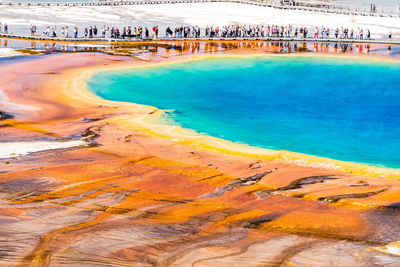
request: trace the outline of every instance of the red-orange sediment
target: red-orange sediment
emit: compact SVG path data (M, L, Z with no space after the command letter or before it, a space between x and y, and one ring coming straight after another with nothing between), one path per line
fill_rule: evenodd
M397 216L387 207L399 202L400 182L397 178L377 177L318 167L300 166L279 160L270 160L255 153L225 153L220 149L212 149L198 141L176 141L159 132L126 122L141 116L147 116L154 108L131 104L106 101L90 95L79 87L78 74L110 68L126 68L189 59L184 50L166 58L167 52L158 51L147 62L116 56L86 53L53 55L37 59L0 66L2 90L11 102L37 108L29 110L3 109L16 115L14 119L0 121L0 140L28 140L68 138L81 135L88 129L98 134L97 146L41 152L18 158L0 159L0 210L1 231L7 239L7 247L17 246L21 249L9 249L0 255L0 263L42 266L106 264L118 266L202 266L224 266L241 263L237 266L291 264L292 260L308 262L301 252L314 257L317 266L319 257L335 259L341 253L347 254L342 263L347 266L357 266L373 258L386 257L368 248L396 241L398 234L386 235L381 231L395 227L387 225L387 220L397 221ZM220 53L248 54L277 51L279 47L261 45L254 43L248 48ZM287 188L302 179L315 176L336 178ZM236 179L271 171L258 182L242 183ZM327 255L318 255L312 248L335 244ZM203 44L205 51L220 51L210 44ZM101 118L97 121L87 122L83 118Z

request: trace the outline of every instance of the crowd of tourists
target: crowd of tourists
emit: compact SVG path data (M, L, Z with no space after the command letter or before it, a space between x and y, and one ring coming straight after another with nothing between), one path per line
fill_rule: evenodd
M229 25L231 26L217 27L206 27L205 32L205 36L212 38L216 37L229 38L255 38L253 37L262 38L303 38L326 39L334 38L337 39L354 39L367 40L371 39L371 33L369 29L364 30L359 28L355 29L351 28L343 28L345 27L331 29L323 26L310 29L306 27L295 27L290 25L286 26L280 25L254 26L249 26Z
M69 37L78 38L78 27L74 27L70 30L69 28L68 26L64 26L62 27L61 28L61 37L66 38L71 38ZM43 36L50 37L57 37L57 26L53 26L51 29L50 26L47 26L47 27L43 33ZM37 27L34 25L32 25L30 29L31 29L31 35L34 36L36 32ZM72 35L70 35L70 32L71 30Z
M293 38L336 39L354 39L367 40L371 39L371 33L369 29L341 27L339 28L331 28L322 26L313 28L293 26L291 25L263 25L259 26L243 25L230 25L221 27L208 26L203 29L197 26L182 26L172 27L168 26L165 30L165 38L199 38L203 37L208 38ZM159 27L156 25L151 28L138 26L110 27L104 25L101 27L91 26L83 28L83 33L79 33L78 27L72 27L71 29L67 26L62 27L59 33L56 26L47 26L43 32L43 36L49 37L76 38L89 38L124 39L155 39L159 38ZM37 26L31 25L30 29L32 37L37 35ZM391 32L388 37L391 38Z
M188 26L166 27L165 31L165 35L160 37L171 38L265 38L297 38L304 39L308 38L319 39L346 39L371 40L371 33L370 29L341 27L339 28L331 28L322 26L313 28L288 25L263 25L259 26L243 25L229 25L224 27L207 26L203 29L197 26ZM77 38L97 39L101 38L108 39L158 39L160 34L158 25L151 27L134 26L112 27L104 25L99 28L95 26L84 27L81 33L77 27L63 26L59 28L56 26L47 26L42 33L38 33L38 28L34 25L30 25L31 36L36 36L41 35L46 37ZM0 23L0 32L8 33L8 25ZM392 35L391 30L388 34L388 38L391 39Z
M152 34L147 27L137 27L125 26L121 29L117 27L106 27L105 25L100 28L93 26L85 27L83 31L83 35L79 35L79 31L78 27L74 27L70 30L68 26L61 27L60 35L58 35L57 30L57 26L49 27L48 25L42 35L46 37L54 37L71 38L69 37L77 38L81 37L88 38L96 38L119 39L124 39L133 38L142 39L146 38L147 39L151 38L155 39L158 38L158 26L154 26L152 29ZM30 26L31 36L36 36L37 27L34 24ZM70 36L70 31L72 34Z
M370 12L372 13L376 13L377 11L377 9L376 4L372 3L370 5Z
M283 6L284 5L296 6L296 1L294 0L280 0L280 4Z

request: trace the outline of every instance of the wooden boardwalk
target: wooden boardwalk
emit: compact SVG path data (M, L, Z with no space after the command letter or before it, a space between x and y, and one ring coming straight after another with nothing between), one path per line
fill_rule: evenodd
M136 39L138 38L124 39L117 39L99 38L101 37L93 38L68 38L56 37L36 36L32 36L13 34L6 34L2 33L4 34L0 34L0 38L9 39L37 40L40 41L63 42L88 43L92 42L103 43L116 43L139 42L147 42L170 41L266 41L289 42L313 42L336 43L349 43L372 44L377 44L400 45L400 40L374 39L364 40L356 39L343 39L329 38L331 39L321 38L316 39L314 38L304 38L282 37L262 37L230 38L223 38L219 37L213 38L204 37L196 38L171 38L161 37L156 39L150 38Z

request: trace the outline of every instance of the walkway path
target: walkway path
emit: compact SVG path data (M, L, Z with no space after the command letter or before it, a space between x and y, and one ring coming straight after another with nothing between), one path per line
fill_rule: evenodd
M370 40L362 39L364 40L354 39L339 39L333 38L329 39L321 38L316 39L314 38L304 38L282 37L257 37L235 38L219 38L221 37L213 38L205 37L205 36L198 38L168 38L162 37L155 39L150 38L136 39L137 38L129 39L119 39L97 38L71 38L36 36L30 36L14 34L0 34L0 38L12 38L30 40L57 41L56 42L124 42L132 42L175 41L245 41L249 40L254 41L282 41L289 42L287 41L306 42L318 42L341 43L362 43L381 44L400 45L400 40L376 39Z

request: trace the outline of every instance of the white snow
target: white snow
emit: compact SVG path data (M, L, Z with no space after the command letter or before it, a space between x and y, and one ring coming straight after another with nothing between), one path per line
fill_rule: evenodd
M24 55L24 54L13 49L9 48L0 48L0 58L5 57L21 56Z
M400 241L396 241L398 242L393 242L388 244L384 246L379 247L375 247L374 249L383 253L392 254L390 255L400 256Z
M30 24L35 24L40 27L37 33L41 33L47 25L56 25L60 27L64 25L79 26L82 34L83 26L95 25L99 28L103 25L120 27L125 25L136 26L148 26L159 25L161 31L168 25L197 25L201 27L208 25L221 26L231 24L242 24L250 25L261 24L288 25L314 27L319 27L323 26L331 28L342 27L370 29L374 38L386 36L390 29L394 36L400 35L400 18L343 15L294 10L282 10L273 8L234 3L226 3L191 3L148 5L106 6L77 6L73 7L59 6L42 7L14 6L0 6L0 22L7 22L10 26L10 32L21 32L28 33Z
M0 158L8 158L26 155L31 153L48 150L75 147L79 146L86 145L86 142L79 140L72 140L70 141L43 141L21 142L4 142L0 143Z

